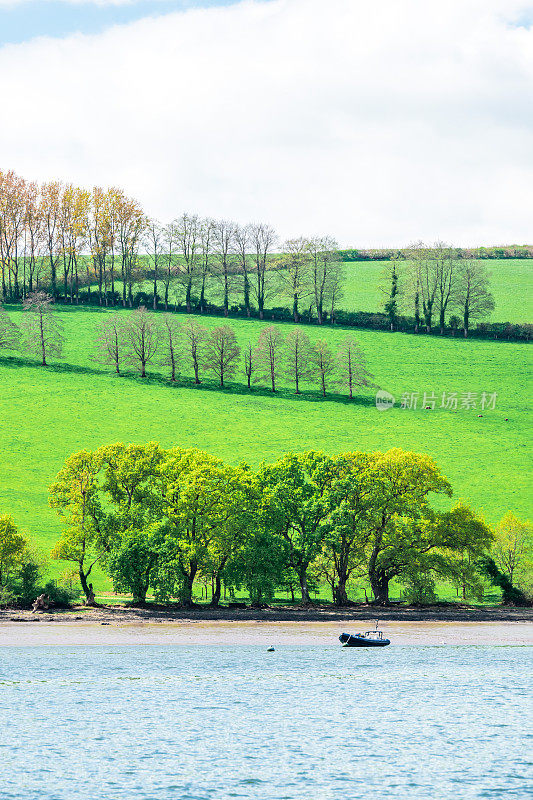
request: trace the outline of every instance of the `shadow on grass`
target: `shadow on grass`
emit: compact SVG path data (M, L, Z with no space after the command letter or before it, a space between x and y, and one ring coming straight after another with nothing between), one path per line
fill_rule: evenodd
M22 356L1 356L0 365L14 370L25 368L38 369L57 374L70 374L103 377L111 377L140 386L157 386L167 388L180 389L251 398L271 398L301 402L331 402L343 405L364 406L371 407L375 405L374 396L354 395L353 400L347 396L334 393L328 394L324 397L318 391L306 390L297 395L294 391L286 387L282 387L273 392L269 388L256 386L249 390L246 385L234 382L228 382L223 389L217 381L207 379L196 385L194 379L180 375L175 382L161 375L152 373L143 378L135 372L124 372L119 375L109 370L88 366L83 366L54 362L44 368L37 360Z

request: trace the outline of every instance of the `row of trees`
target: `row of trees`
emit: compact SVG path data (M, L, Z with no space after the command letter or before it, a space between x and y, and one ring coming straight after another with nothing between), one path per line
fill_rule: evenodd
M223 593L246 589L253 603L268 601L280 590L292 593L299 586L302 602L309 602L311 591L328 584L335 604L349 604L349 587L360 582L370 587L376 603L387 603L391 579L401 582L410 600L435 601L435 579L451 582L464 597L481 597L487 580L502 589L504 601L525 603L533 588L533 526L508 513L493 532L469 507L460 504L448 512L437 511L430 505L430 495L451 495L451 487L430 458L396 449L383 453L345 453L333 458L321 452L289 453L253 472L245 463L234 468L200 450L164 449L153 443L146 445L111 445L69 456L50 489L50 504L58 513L65 528L51 555L72 565L88 604L95 602L91 576L97 563L111 578L116 592L131 592L136 603L144 602L150 592L161 602L174 598L191 605L198 585L211 587L211 605L218 605ZM9 515L0 515L0 606L20 599L29 603L43 588L58 602L69 601L68 593L49 582L44 588L40 582L43 562Z
M419 597L434 596L434 577L445 578L464 588L463 592L479 593L482 582L481 568L494 546L494 535L480 517L462 503L446 513L432 508L431 496L452 494L451 486L428 456L401 451L344 453L333 458L321 452L289 453L255 471L247 465L231 466L201 450L176 448L164 449L154 443L143 445L118 444L72 454L50 488L50 502L65 526L52 556L75 563L88 602L94 601L89 575L98 562L112 579L116 591L133 593L134 602L144 602L149 591L159 600L178 598L186 604L192 603L197 581L211 583L213 605L220 603L222 585L231 590L245 587L256 603L272 598L276 589L299 586L302 602L309 602L311 587L318 582L329 584L336 604L349 603L347 587L351 578L366 579L377 603L388 603L390 580L397 579ZM520 555L515 547L515 565L504 564L512 582L531 556L531 528L525 527L529 543Z
M187 312L208 310L208 291L215 295L226 317L234 304L239 304L248 317L254 305L263 320L266 304L276 295L290 300L295 321L299 321L302 305L313 307L319 324L324 321L326 311L333 316L341 293L343 269L336 242L330 237L301 238L284 243L279 254L280 239L272 227L263 223L242 225L226 220L217 220L186 213L166 225L146 216L140 205L117 188L85 190L69 184L28 182L14 173L0 171L0 256L2 300L17 301L40 288L49 292L55 300L73 303L96 300L102 306L133 306L136 292L151 284L151 304L155 310L161 305L167 310L182 298Z
M442 242L427 245L418 241L406 253L406 261L394 256L386 267L386 284L382 290L385 295L384 310L388 317L392 331L398 327L401 312L411 313L414 318L414 329L417 334L423 327L430 334L436 325L443 336L448 324L453 331L461 327L466 338L473 321L482 318L494 310L495 304L489 285L489 277L484 265L479 261L462 258L456 249ZM450 316L451 311L457 312Z
M187 313L218 309L227 317L231 311L264 319L269 303L284 304L294 321L336 322L345 279L344 257L332 237L302 237L281 242L272 227L266 224L240 225L227 220L215 220L186 213L165 226L145 215L140 205L117 188L87 190L57 182L43 184L29 183L12 172L0 172L0 256L2 300L17 301L40 289L48 291L54 300L73 303L96 302L102 306L150 304L154 309L183 307ZM420 242L391 255L387 270L385 310L392 331L399 327L403 313L412 316L414 331L432 332L437 325L442 335L448 325L454 331L461 327L467 337L473 320L479 320L495 309L485 266L466 252L441 242L429 245Z
M171 381L175 381L182 367L186 366L194 375L195 384L200 384L204 371L215 377L222 388L239 373L245 378L249 389L256 383L266 383L274 393L281 379L294 385L295 394L300 394L302 384L317 383L324 397L330 385L339 386L348 391L350 399L358 386L371 387L375 386L364 355L354 336L345 336L335 354L326 341L320 338L313 343L300 328L289 332L285 338L278 327L268 326L262 329L257 342L248 339L243 349L238 345L234 329L229 325L220 325L208 330L193 317L187 317L182 325L174 316L164 314L161 325L159 319L141 307L126 318L121 315L112 315L102 323L98 341L100 358L120 372L123 363L134 366L144 378L148 367L153 363L168 367Z
M270 326L263 328L256 343L249 339L244 348L239 347L234 330L230 325L221 325L208 330L193 317L187 317L182 325L176 316L166 314L160 317L142 307L127 314L108 314L101 324L96 345L96 358L112 366L118 375L125 367L133 367L145 378L149 366L168 367L170 381L175 382L182 369L187 367L194 375L195 383L200 385L204 372L214 376L222 388L239 373L245 378L248 388L259 382L267 383L274 393L281 379L292 383L296 394L300 394L302 385L313 383L318 385L324 397L330 385L346 389L351 399L357 387L374 387L373 377L367 367L365 357L356 339L349 335L343 339L335 353L324 339L319 339L312 343L304 331L298 328L284 337L278 327ZM29 294L24 303L26 313L20 330L5 311L0 310L0 349L21 350L36 355L45 367L51 358L62 357L63 339L61 323L52 311L52 298L41 292Z

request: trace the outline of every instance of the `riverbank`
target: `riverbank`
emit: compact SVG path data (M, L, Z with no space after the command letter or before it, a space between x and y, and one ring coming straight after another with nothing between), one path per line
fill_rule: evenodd
M92 608L78 606L71 609L53 609L35 612L10 609L0 611L0 626L4 623L28 623L45 622L62 624L66 623L85 622L108 624L134 624L139 623L154 624L176 622L343 622L373 622L378 618L382 621L415 622L533 622L533 608L501 607L491 607L438 605L421 607L403 607L394 606L382 608L362 604L343 608L327 605L297 606L277 606L261 609L248 607L244 609L221 607L197 606L189 608L147 606L139 607L108 605Z

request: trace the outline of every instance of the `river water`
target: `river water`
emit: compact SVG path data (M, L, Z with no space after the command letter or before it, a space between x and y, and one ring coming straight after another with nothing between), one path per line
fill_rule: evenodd
M248 644L244 629L231 642L210 644L149 640L121 644L112 639L110 628L101 628L111 643L25 644L25 637L37 636L37 626L23 626L18 642L11 639L0 650L0 795L3 800L223 800L234 797L267 800L342 800L346 798L494 798L532 798L533 708L531 701L533 648L523 643L525 632L516 634L513 643L486 643L487 636L456 641L443 631L401 637L399 632L392 646L382 649L343 649L320 629L314 638L291 644L276 628L267 630L277 650L266 653L266 638Z

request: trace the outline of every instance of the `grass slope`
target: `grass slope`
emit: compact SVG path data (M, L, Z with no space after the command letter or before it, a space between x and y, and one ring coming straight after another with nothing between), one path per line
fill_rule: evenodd
M273 459L288 450L322 449L331 453L357 449L386 449L395 446L431 454L452 482L456 498L470 502L493 523L509 509L523 516L531 512L527 478L528 370L531 351L527 345L432 338L374 332L357 332L378 383L399 398L403 391L436 392L498 392L497 407L478 418L478 411L412 411L398 408L379 413L370 392L351 402L338 396L325 401L312 390L297 399L287 387L274 396L259 387L251 393L237 384L221 392L212 380L194 388L187 370L179 386L172 386L157 372L144 381L134 375L119 377L92 360L94 334L105 311L66 308L59 312L65 325L66 346L64 363L45 368L26 358L0 358L1 397L0 402L0 510L13 514L22 527L47 551L59 535L59 521L47 505L47 488L67 456L74 451L116 441L142 442L155 439L163 445L196 446L233 462L244 459L256 466L262 459ZM257 338L262 322L232 321L240 341ZM334 346L346 333L341 329L305 329L314 338L323 334ZM206 325L218 324L220 320L206 319ZM11 309L14 320L22 311ZM281 325L284 334L293 326Z
M533 321L533 295L531 291L533 271L531 259L494 259L481 262L490 274L490 286L496 302L495 311L483 321L522 323ZM385 295L380 290L382 275L386 266L384 262L363 262L346 262L346 281L344 289L344 296L339 305L348 311L383 311ZM411 315L413 310L408 306L402 312ZM400 261L400 284L403 264ZM456 310L449 313L457 313Z

